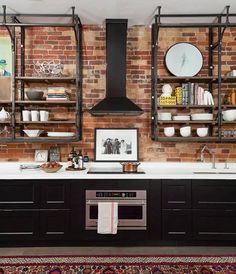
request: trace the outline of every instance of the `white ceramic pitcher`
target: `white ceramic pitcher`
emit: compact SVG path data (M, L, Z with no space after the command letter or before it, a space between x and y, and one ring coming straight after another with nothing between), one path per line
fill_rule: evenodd
M10 119L10 113L5 110L3 106L0 112L0 121L5 121Z

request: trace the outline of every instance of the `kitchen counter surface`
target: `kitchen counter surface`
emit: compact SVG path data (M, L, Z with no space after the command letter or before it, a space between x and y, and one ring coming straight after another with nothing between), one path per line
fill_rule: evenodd
M67 163L62 163L63 165L62 169L55 173L47 173L39 169L20 169L20 165L25 165L29 164L32 165L40 164L33 162L0 162L0 179L219 179L236 180L236 163L228 163L228 169L224 169L225 163L216 163L216 169L211 169L211 163L197 163L194 162L188 163L170 162L142 162L137 170L143 170L145 174L86 174L90 167L95 167L110 170L114 168L117 169L122 168L119 163L99 163L91 162L85 164L86 170L80 171L66 171Z

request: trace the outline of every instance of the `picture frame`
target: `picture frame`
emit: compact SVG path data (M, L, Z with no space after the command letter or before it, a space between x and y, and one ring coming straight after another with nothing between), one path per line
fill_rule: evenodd
M124 128L95 128L95 152L94 161L99 162L134 162L138 161L139 157L138 144L138 128L130 128L132 129Z

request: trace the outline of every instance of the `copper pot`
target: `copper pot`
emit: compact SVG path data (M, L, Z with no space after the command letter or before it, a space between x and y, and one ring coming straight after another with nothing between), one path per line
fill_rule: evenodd
M139 165L141 164L138 162L121 162L123 163L119 163L121 164L123 168L123 172L126 173L136 173Z

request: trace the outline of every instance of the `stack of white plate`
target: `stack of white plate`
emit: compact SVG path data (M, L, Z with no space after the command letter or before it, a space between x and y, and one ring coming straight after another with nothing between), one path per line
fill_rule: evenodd
M196 114L191 114L191 119L196 121L197 120L213 120L213 114L209 113L194 113Z
M173 116L173 120L180 121L190 120L190 115L175 115L177 116Z
M48 137L71 137L75 136L75 133L71 132L47 132Z

